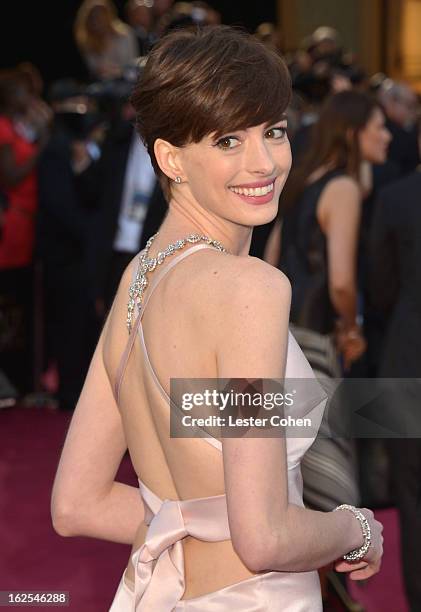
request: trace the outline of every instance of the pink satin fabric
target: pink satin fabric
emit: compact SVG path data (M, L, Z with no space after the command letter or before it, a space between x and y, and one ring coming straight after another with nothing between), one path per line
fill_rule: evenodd
M145 542L141 548L133 555L132 560L135 570L135 611L140 612L148 610L173 610L181 599L185 589L184 562L182 539L187 536L210 542L230 539L225 495L182 501L161 500L139 480L140 489L146 512L145 522L149 527Z
M322 612L322 605L318 572L268 572L193 599L183 600L185 585L183 546L182 541L187 535L210 543L230 539L226 501L226 495L186 500L161 500L139 479L139 486L145 509L145 523L149 526L144 543L132 556L135 573L135 584L130 586L124 573L109 612L171 612L175 611L204 612ZM319 402L310 397L312 409L303 411L312 421L315 436L304 438L287 437L288 485L289 502L303 507L300 459L313 442L324 411L325 399L321 396ZM153 280L133 328L119 368L116 383L116 395L118 399L125 368L136 338L140 336L145 361L164 399L170 404L170 399L161 384L150 361L143 335L141 322L148 300L161 279L173 266L193 252L205 248L213 248L202 244L193 247L173 259ZM314 374L293 336L289 332L286 374L286 378L313 378ZM206 436L205 441L222 451L221 441Z
M135 583L132 591L124 574L109 612L168 612L184 610L188 612L222 612L230 610L245 612L322 612L319 582L317 572L268 572L193 599L181 600L185 587L184 564L182 539L188 535L209 542L230 539L225 495L181 501L173 500L161 500L139 480L140 491L145 505L145 522L149 527L144 544L132 555L132 562L135 568ZM291 501L300 503L301 471L298 465L288 470L289 491L296 491Z
M229 586L219 590L196 598L180 601L173 610L179 612L322 612L322 605L319 597L313 594L320 590L317 573L313 572L301 574L301 586L297 591L297 583L294 579L292 574L284 574L280 576L279 572L269 572ZM133 610L133 592L122 578L115 598L109 612L128 612ZM146 608L144 609L153 612L160 608Z

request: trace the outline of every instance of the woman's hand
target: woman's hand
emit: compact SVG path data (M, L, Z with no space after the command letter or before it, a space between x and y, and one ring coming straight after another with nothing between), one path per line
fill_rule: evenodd
M363 580L368 578L379 572L383 554L383 526L380 522L376 520L372 511L366 508L359 509L366 518L370 526L371 532L371 544L366 556L363 560L356 562L351 562L341 559L335 562L334 566L336 571L341 572L348 572L351 580Z
M361 328L358 324L351 327L345 328L341 322L338 322L336 328L335 336L336 342L336 347L338 351L343 357L345 370L349 369L352 363L361 357L361 355L365 352L367 345Z
M86 141L80 140L75 140L71 143L72 163L72 167L75 174L79 174L86 170L88 166L92 163L92 158L90 157Z

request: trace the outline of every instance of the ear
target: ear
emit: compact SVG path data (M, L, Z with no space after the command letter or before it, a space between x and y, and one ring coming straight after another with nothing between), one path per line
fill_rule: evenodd
M179 147L176 147L167 141L158 138L154 144L154 153L158 164L163 173L173 181L179 175L184 181L184 175Z

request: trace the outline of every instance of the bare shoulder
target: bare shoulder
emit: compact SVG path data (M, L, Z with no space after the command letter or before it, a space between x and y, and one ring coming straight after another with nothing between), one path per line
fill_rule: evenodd
M200 277L195 284L197 294L205 298L202 303L206 303L208 311L216 310L219 314L237 313L244 308L248 309L253 306L250 311L254 311L256 318L264 317L268 310L278 311L282 305L289 307L291 288L288 278L278 269L258 258L249 256L238 256L216 252L203 254L200 270Z
M344 174L333 178L329 181L327 186L331 189L339 189L341 190L343 189L360 192L360 187L356 179L349 175Z
M216 252L207 254L203 259L201 271L206 282L209 282L213 278L213 288L222 292L228 291L231 296L234 291L245 289L250 289L251 285L258 287L265 287L269 290L274 289L289 288L289 281L283 272L259 258L250 256L238 256L230 254Z
M121 277L118 289L116 294L104 328L104 354L110 353L110 347L116 347L118 353L123 350L127 339L127 329L126 324L128 300L129 300L129 289L139 264L139 257L137 254L127 266Z
M287 277L276 268L257 258L219 254L219 258L211 263L210 257L204 266L205 272L202 277L206 284L202 291L210 298L199 304L201 318L204 337L209 347L213 348L217 364L218 376L244 378L250 377L277 378L283 375L284 362L280 357L286 351L291 295L291 288Z
M275 294L289 293L290 289L290 284L288 279L285 274L275 267L256 257L249 256L245 257L233 257L231 274L226 280L241 296L244 291L250 294L250 289L254 286L254 292L262 292L274 298Z
M332 179L327 185L323 191L317 207L317 217L324 231L328 231L332 220L336 220L339 225L346 224L350 222L354 223L360 213L361 199L361 190L357 181L350 176L343 175Z
M352 176L345 175L332 178L326 186L323 193L323 197L327 198L329 197L339 202L349 198L354 198L358 200L361 196L361 190L359 184Z

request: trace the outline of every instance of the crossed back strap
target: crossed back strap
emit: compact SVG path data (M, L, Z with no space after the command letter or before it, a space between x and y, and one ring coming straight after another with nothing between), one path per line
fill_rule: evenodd
M167 273L178 263L190 255L194 252L204 249L216 249L210 245L204 244L197 244L173 258L164 268L157 268L153 273L155 275L150 284L147 293L143 302L138 308L139 312L133 325L124 351L121 358L117 371L115 383L115 397L118 405L122 382L127 365L141 322L144 313L148 303L153 293L158 285ZM135 276L137 271L136 269Z

